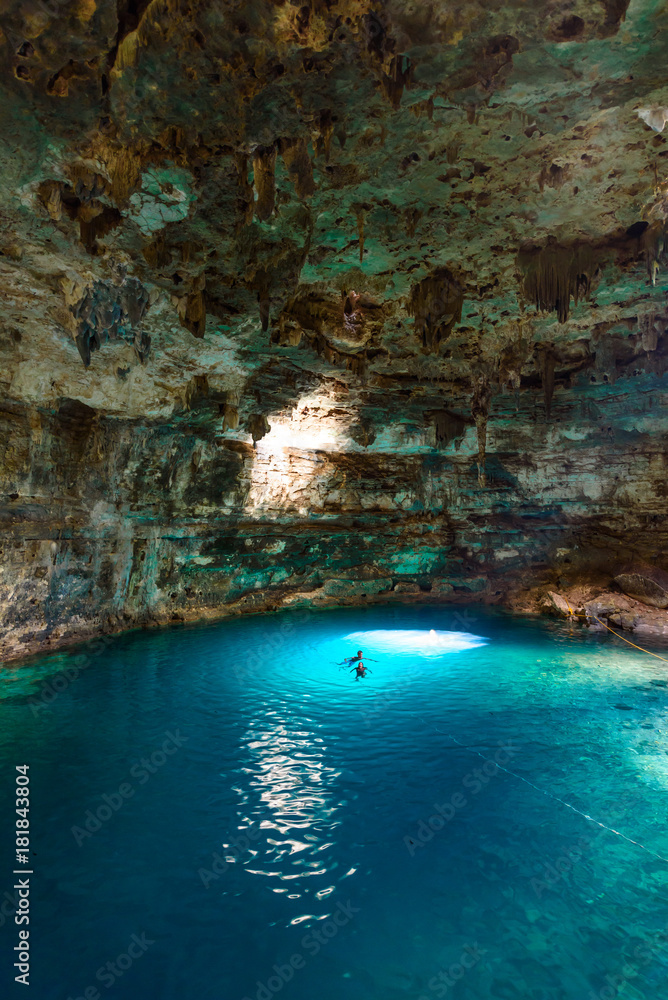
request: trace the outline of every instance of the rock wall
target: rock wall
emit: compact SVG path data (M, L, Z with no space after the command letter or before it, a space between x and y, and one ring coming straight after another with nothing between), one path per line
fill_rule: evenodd
M535 586L607 585L620 564L637 558L668 568L666 461L668 318L664 241L667 214L668 14L660 1L481 5L473 0L419 5L313 0L310 4L168 0L9 3L0 17L0 299L0 656L12 657L105 628L315 602L411 600L517 600Z
M479 483L477 428L461 420L460 436L449 444L438 440L440 418L422 427L407 422L393 428L402 440L361 446L337 430L345 413L353 422L356 407L336 392L311 415L274 427L254 446L220 429L224 420L203 396L176 420L131 421L105 416L77 401L64 400L56 412L5 406L2 413L3 466L2 557L3 655L11 656L103 628L305 603L340 603L347 600L505 600L538 582L607 581L621 562L637 555L653 559L667 548L664 396L659 388L639 393L595 391L587 376L580 387L563 391L550 423L531 405L515 410L515 397L498 398L488 420L484 486ZM322 438L321 447L309 446L310 435Z

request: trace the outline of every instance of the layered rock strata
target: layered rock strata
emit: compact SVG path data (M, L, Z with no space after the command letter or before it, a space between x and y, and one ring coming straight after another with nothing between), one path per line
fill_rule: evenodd
M309 3L70 0L6 1L1 18L0 184L0 474L2 657L12 657L104 628L295 604L378 600L518 600L533 587L606 586L622 565L640 560L668 568L666 465L668 317L664 238L668 199L668 30L668 12L660 0L555 0L497 5L435 0L419 5L322 0Z

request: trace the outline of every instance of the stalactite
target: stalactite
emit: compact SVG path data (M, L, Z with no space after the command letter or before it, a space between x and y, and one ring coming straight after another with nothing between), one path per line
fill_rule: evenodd
M46 181L41 184L38 189L38 197L47 210L50 217L53 221L59 221L62 216L62 212L61 183L57 181Z
M523 322L522 318L518 322L518 339L505 345L499 356L498 367L498 376L499 384L515 392L516 400L516 409L519 409L519 394L522 369L528 357L529 344L523 340L522 330Z
M660 320L657 324L657 317L656 313L653 309L651 312L638 317L638 326L642 348L649 353L655 351L658 345L660 326Z
M205 274L201 274L192 279L192 283L187 295L182 297L179 302L179 315L183 326L189 330L195 338L201 339L204 335L206 324L206 308L204 291L206 282Z
M225 403L220 406L223 412L223 431L230 429L236 430L239 425L239 408L240 400L238 392L230 390L226 394Z
M408 312L415 317L415 332L421 339L424 347L428 350L432 350L449 335L455 324L460 321L463 304L463 290L450 271L441 267L413 287L408 305Z
M239 207L244 225L249 225L253 222L254 208L254 201L253 186L248 179L248 159L246 155L238 153L235 156L235 163L239 180Z
M544 165L540 172L538 181L541 194L546 186L556 190L560 189L572 176L572 166L569 164L563 165L552 162L550 166Z
M440 449L448 446L451 442L455 442L455 447L457 451L467 427L467 420L462 416L447 410L438 410L428 414L434 427L436 447Z
M237 408L227 404L224 409L223 430L232 429L236 429L239 424L239 414Z
M349 370L363 382L365 382L367 377L367 372L368 360L365 352L355 355L346 355L346 364Z
M261 440L272 429L265 414L257 413L249 416L247 427L252 437L254 448L256 445L257 441Z
M52 220L57 221L62 217L63 212L72 220L78 222L81 241L89 254L94 255L98 254L97 240L119 226L123 220L121 213L116 207L103 203L98 196L107 194L106 181L98 175L83 170L78 173L73 170L73 186L59 181L45 181L38 187L37 196L48 212Z
M312 166L307 147L306 140L302 138L281 140L279 146L284 164L294 185L297 196L302 200L314 193L315 189Z
M257 200L254 207L257 218L262 221L268 220L273 212L275 203L275 174L276 152L275 146L269 147L257 147L253 155L254 186L257 193Z
M315 149L317 154L324 153L325 162L329 164L331 146L331 142L334 130L334 123L331 109L323 109L320 113L316 123L318 131L318 136L315 143Z
M383 74L382 81L383 89L393 108L398 109L404 89L409 87L414 67L408 56L400 54L393 57L387 74Z
M485 376L478 376L474 386L474 390L471 403L471 412L476 424L478 445L478 482L481 487L486 487L485 461L488 417L492 394L491 386Z
M76 324L75 342L85 366L89 367L91 354L109 340L123 339L132 344L139 360L143 362L149 354L151 339L141 328L141 323L149 304L149 293L135 277L122 280L120 285L98 281L85 288L82 295L69 305Z
M153 242L145 245L142 250L143 255L148 265L152 268L160 269L169 265L172 258L171 252L166 243L164 230L162 231Z
M262 330L265 331L268 329L270 316L270 303L269 276L265 270L261 270L256 273L255 284L257 292Z
M559 245L553 240L544 247L527 246L522 248L518 256L518 263L523 275L524 289L528 298L533 302L538 310L557 311L559 322L566 322L569 315L571 298L577 307L580 298L589 298L592 279L597 269L597 262L593 248L585 244Z

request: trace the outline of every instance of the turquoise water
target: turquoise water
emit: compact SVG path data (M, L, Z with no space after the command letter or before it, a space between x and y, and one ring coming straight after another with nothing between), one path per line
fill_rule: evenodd
M0 670L1 875L12 898L14 765L30 764L33 868L30 903L31 991L32 1000L103 997L172 1000L367 1000L492 1000L665 999L668 952L668 666L611 638L475 608L376 608L244 618L206 626L140 632ZM18 997L10 956L18 931L3 909L0 980ZM360 681L334 664L362 647L372 674ZM585 819L577 809L637 842L638 846Z

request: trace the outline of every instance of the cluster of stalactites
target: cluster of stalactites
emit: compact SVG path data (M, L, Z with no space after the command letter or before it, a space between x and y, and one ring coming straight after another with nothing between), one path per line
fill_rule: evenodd
M274 212L276 203L276 184L275 177L277 153L281 154L287 173L294 186L297 197L301 200L311 197L315 190L312 165L306 139L300 137L288 139L278 139L273 145L256 147L253 153L253 185L248 182L246 161L244 156L237 156L237 165L244 193L248 199L248 207L245 212L245 221L250 224L254 213L259 221L268 221ZM253 204L252 198L252 186L254 186L257 197ZM329 136L327 135L326 150L329 151Z
M440 449L447 447L450 443L454 442L455 449L458 450L469 422L466 417L449 410L444 409L435 411L430 415L434 430L436 447Z
M428 350L432 350L449 335L455 324L461 320L463 301L463 290L448 268L439 268L413 287L407 310L415 319L415 332L421 338L423 346Z
M569 316L571 299L576 306L580 299L586 299L590 292L592 279L598 265L592 248L586 245L561 246L554 243L542 248L533 247L520 250L518 262L523 273L525 294L538 310L549 312L557 311L559 322L566 322Z
M91 353L99 349L105 341L121 338L131 343L140 361L145 361L150 349L150 338L141 328L141 322L149 303L149 294L138 279L130 277L117 284L96 281L84 291L83 296L70 307L77 323L76 344L85 366L89 366Z

